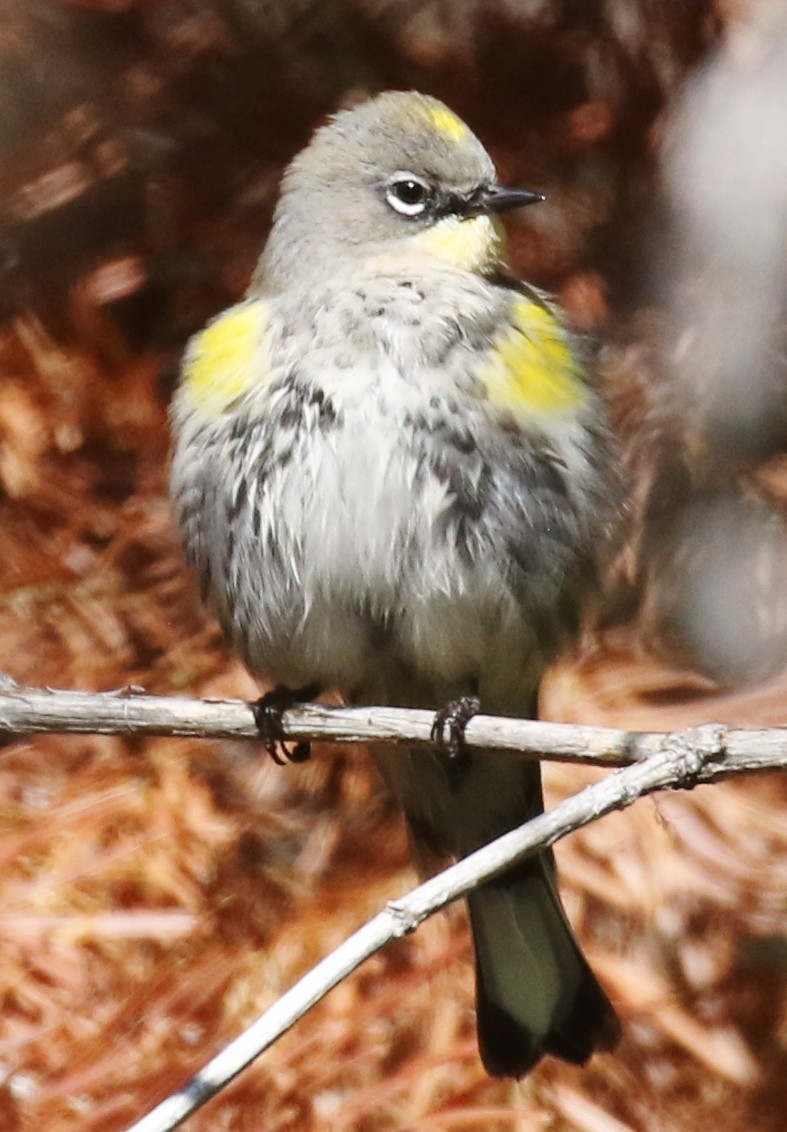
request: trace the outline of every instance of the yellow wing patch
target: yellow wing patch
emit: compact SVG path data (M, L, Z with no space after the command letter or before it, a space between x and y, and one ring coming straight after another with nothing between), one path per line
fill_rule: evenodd
M183 371L183 392L194 408L210 417L220 416L244 391L266 379L264 346L268 330L265 303L261 300L250 300L232 307L216 318L200 333L191 340L185 357Z
M470 131L466 124L454 113L444 106L431 106L428 110L429 118L436 129L447 138L452 141L460 141L469 137Z
M412 237L418 246L453 266L475 272L482 272L500 263L505 253L505 239L502 226L489 216L480 216L469 219L462 219L458 217L447 217Z
M496 405L519 415L526 413L543 416L564 414L582 405L587 397L581 368L571 351L559 322L549 310L530 300L522 298L514 304L512 325L498 340L480 375L486 386L490 400Z

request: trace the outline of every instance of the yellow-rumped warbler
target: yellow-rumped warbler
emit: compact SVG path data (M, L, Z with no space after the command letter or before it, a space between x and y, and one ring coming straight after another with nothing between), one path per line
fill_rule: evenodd
M416 93L389 92L334 117L287 168L269 239L246 300L219 316L190 342L172 414L177 434L172 484L186 553L228 637L251 671L283 685L341 689L352 703L439 708L462 696L478 696L488 712L520 716L532 710L543 669L576 633L580 607L597 582L599 549L615 509L605 417L555 311L539 292L502 274L504 244L496 214L541 197L498 185L492 160L466 125L438 100ZM557 895L553 857L546 852L480 888L468 898L476 953L479 1045L490 1074L520 1077L546 1052L578 1064L618 1039L618 1020L580 951ZM420 864L467 854L543 809L538 766L498 752L408 752L377 751L377 761L401 802Z

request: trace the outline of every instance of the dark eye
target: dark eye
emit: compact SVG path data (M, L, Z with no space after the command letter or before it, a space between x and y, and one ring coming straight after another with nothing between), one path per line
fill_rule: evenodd
M390 207L402 215L415 216L423 212L431 196L431 190L429 185L412 175L398 175L390 181L386 191L386 200Z

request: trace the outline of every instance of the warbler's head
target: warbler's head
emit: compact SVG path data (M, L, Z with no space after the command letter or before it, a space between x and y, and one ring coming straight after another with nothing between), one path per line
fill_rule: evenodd
M539 193L499 186L492 160L470 129L438 99L413 92L387 92L353 109L341 112L316 132L307 146L291 163L284 176L271 234L261 262L261 281L274 288L286 287L313 271L328 272L335 263L393 253L433 256L459 267L482 273L499 263L504 251L496 214L543 199Z

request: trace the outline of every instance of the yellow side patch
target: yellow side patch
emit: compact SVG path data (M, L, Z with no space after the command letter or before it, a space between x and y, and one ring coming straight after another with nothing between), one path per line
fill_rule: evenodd
M514 304L512 325L498 340L489 360L480 375L486 386L490 400L496 405L517 414L529 412L538 415L557 415L569 412L584 403L586 395L581 368L572 354L564 332L555 316L547 309L523 297Z
M200 333L191 340L185 357L183 371L183 390L194 408L210 416L219 416L248 388L265 379L264 360L261 350L267 332L267 323L264 301L252 300L238 304L217 317Z
M481 272L500 263L505 253L505 239L502 226L489 216L484 215L468 219L447 217L412 237L416 245L453 266L475 272Z
M446 107L440 105L429 107L428 114L432 123L439 132L452 141L460 141L470 136L470 130L460 118Z

